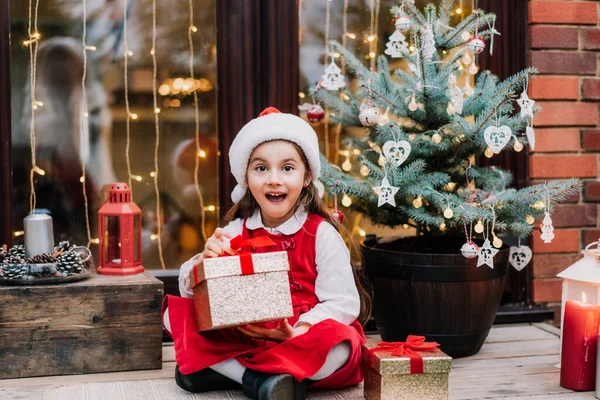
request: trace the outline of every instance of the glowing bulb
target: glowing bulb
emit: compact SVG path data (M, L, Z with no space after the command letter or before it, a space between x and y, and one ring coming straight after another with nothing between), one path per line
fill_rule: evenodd
M355 34L350 32L346 32L345 34L348 38L352 39L356 39L356 35Z
M150 237L151 240L156 240L158 239L158 235L156 234L151 234Z
M301 92L300 91L298 95L300 99L301 97L302 99L306 97L305 93Z
M33 169L35 173L36 173L43 176L44 174L45 176L45 171L39 167L37 166L36 165Z
M448 206L444 211L443 216L444 214L444 217L449 219L453 217L454 214L452 209Z
M84 112L84 116L86 119L89 115L89 113L88 112Z
M527 215L526 218L526 223L530 225L533 225L535 221L534 217L531 215Z
M206 152L203 150L199 150L198 153L198 157L205 158L206 156Z
M384 155L380 155L379 160L378 158L378 163L380 166L384 166L386 162L386 159Z
M134 113L131 114L131 119L136 120L138 117L138 115Z
M410 111L414 111L417 110L418 106L415 98L414 95L411 99L411 102L410 102L408 107Z
M467 53L465 53L462 57L462 62L466 65L467 65L471 64L472 60L471 56Z
M463 31L461 34L461 38L466 41L467 40L471 37L471 33L467 31Z
M413 141L416 137L416 134L409 134L409 140Z
M518 152L522 151L524 147L522 143L520 141L516 140L514 144L514 149L517 153Z
M461 8L457 8L455 11L456 14L462 14L463 10Z
M432 137L432 141L436 144L437 144L441 143L442 139L442 137L439 133L435 133Z
M32 34L32 38L34 39L38 39L42 36L37 32L36 32Z
M415 208L420 208L422 205L422 198L423 197L419 196L415 199L414 199L412 203Z
M503 241L501 239L494 235L493 243L492 243L494 247L498 248L502 247Z
M375 40L375 35L371 35L366 39L370 42L371 42Z
M480 218L474 228L475 232L478 233L482 233L484 230L484 226L481 219Z
M354 155L358 155L360 154L360 150L358 149L354 149L353 152Z
M545 208L545 206L544 202L540 200L540 201L535 202L531 207L535 209L536 209L540 210Z
M126 55L131 57L132 55L133 57L133 52L130 50L129 49L126 53Z
M455 188L456 184L455 182L450 182L445 185L447 190L450 191L451 191Z
M92 239L91 242L95 244L99 244L100 242L99 238L94 238L96 239Z
M80 178L80 182L82 183L85 182L85 176L81 176Z
M154 109L154 111L157 115L158 114L160 113L161 109L157 107Z
M159 94L163 96L167 96L170 92L170 86L167 84L162 84L159 88L158 90Z
M96 51L97 47L96 49L96 46L86 45L84 48L87 50L92 51Z
M370 52L369 55L370 58L375 58L376 55L375 52Z
M366 236L366 232L362 229L361 230L360 228L358 232L361 237L365 237Z
M156 176L156 172L154 171L153 171L149 173L150 177L154 178Z
M403 224L402 227L404 229L408 229L409 227L409 225L407 224Z
M342 198L341 202L343 206L348 207L352 204L352 200L351 199L348 195L344 193L343 197Z
M410 52L414 52L416 50L415 46L412 45L410 46L409 47Z
M446 231L447 227L445 223L441 223L439 227L439 230L443 232Z
M207 208L208 211L212 211L211 212L216 210L216 207L213 205L209 205Z
M489 147L485 150L484 155L488 158L489 158L493 157L494 153Z
M360 168L360 174L363 176L368 176L370 172L370 170L367 165L362 165Z
M14 234L15 237L22 236L24 235L24 231L15 231Z
M347 101L350 100L350 96L346 94L344 94L343 97L343 99Z
M348 157L347 157L343 163L342 165L342 169L345 171L350 171L352 169L352 165Z
M136 175L138 176L133 176L133 177L136 181L141 182L143 180L142 176Z
M155 54L155 50L153 49L151 49L150 54L153 55Z
M473 75L477 73L478 71L478 67L474 64L476 63L473 63L469 66L468 71L469 73Z
M191 24L190 29L192 32L197 32L198 30L196 26L192 25Z

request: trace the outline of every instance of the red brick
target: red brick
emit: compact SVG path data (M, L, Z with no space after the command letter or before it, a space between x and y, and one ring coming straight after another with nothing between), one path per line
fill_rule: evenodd
M583 195L584 201L595 202L600 201L600 181L588 181L584 182L583 189Z
M581 140L583 149L589 151L600 151L600 129L582 129L581 132L582 138Z
M536 229L533 234L533 239L532 248L535 253L561 253L576 252L580 251L580 229L569 228L567 229L555 229L554 231L555 237L551 243L544 243L541 237L541 233L540 229Z
M530 27L531 48L562 49L578 49L578 28L574 27L558 26L551 26L535 25Z
M582 98L585 99L597 100L600 99L600 78L593 79L583 79L582 88Z
M595 50L600 49L600 29L596 28L583 28L581 31L581 41L584 49L589 50Z
M567 155L561 156L533 154L530 158L529 176L532 178L549 178L596 177L598 169L597 164L597 155Z
M577 100L579 97L579 79L576 77L537 76L530 81L528 94L530 98L538 100L548 99L555 100Z
M535 66L543 74L556 74L579 75L595 75L596 71L596 55L591 52L567 52L531 51L531 64Z
M596 2L588 1L551 1L547 2L529 2L529 23L548 23L575 24L579 25L586 24L596 25L598 21L597 7Z
M532 262L533 266L533 274L534 278L554 278L559 273L578 260L582 257L581 253L559 253L555 254L536 254L533 258Z
M600 238L600 229L582 229L582 233L581 231L582 237L582 249L589 244L598 241Z
M562 279L558 278L551 279L535 279L533 282L533 302L545 302L560 301L562 292Z
M597 208L596 204L582 204L574 205L570 204L568 205L558 205L553 209L552 216L553 224L555 228L592 226L594 228L597 224Z
M534 122L536 126L598 126L599 121L598 104L589 102L539 102L535 105L541 106L541 111L537 113Z
M535 151L540 153L549 152L559 152L580 151L580 130L576 128L546 128L544 129L535 129L535 134L536 138L535 142Z

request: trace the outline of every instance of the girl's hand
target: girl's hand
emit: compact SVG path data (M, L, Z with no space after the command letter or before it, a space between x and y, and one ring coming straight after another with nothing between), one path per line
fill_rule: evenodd
M217 228L211 237L207 241L202 255L204 259L212 257L217 257L225 253L225 252L231 255L235 255L236 253L230 246L229 242L232 237L233 236L222 228Z
M247 325L237 328L239 331L253 338L260 339L269 340L277 342L282 342L305 333L310 329L311 324L304 324L300 325L295 328L290 325L287 319L284 319L278 328L272 329L265 328L255 325Z

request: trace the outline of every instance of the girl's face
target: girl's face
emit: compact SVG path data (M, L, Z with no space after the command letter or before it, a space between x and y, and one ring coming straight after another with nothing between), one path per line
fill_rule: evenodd
M311 178L302 157L291 142L280 140L276 140L263 143L255 148L250 156L247 172L248 188L260 207L263 224L267 227L277 227L287 220L294 214L297 202L303 188L310 183Z

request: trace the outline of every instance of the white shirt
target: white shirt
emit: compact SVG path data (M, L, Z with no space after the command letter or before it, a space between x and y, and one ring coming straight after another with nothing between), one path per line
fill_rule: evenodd
M356 287L350 261L350 254L341 236L331 224L324 222L319 225L316 236L316 260L317 276L315 284L315 293L320 302L311 310L301 315L296 325L304 322L314 324L330 318L347 325L351 324L358 316L360 311L360 300L358 291ZM262 228L273 234L279 234L292 235L302 228L308 216L305 210L300 210L288 220L276 228L268 228L264 226L260 213L256 213L246 221L246 227L251 230ZM189 273L193 266L202 260L202 255L198 254L181 266L179 278L179 286L181 297L193 298L193 293L190 287ZM242 233L243 219L235 219L222 229L236 236Z

